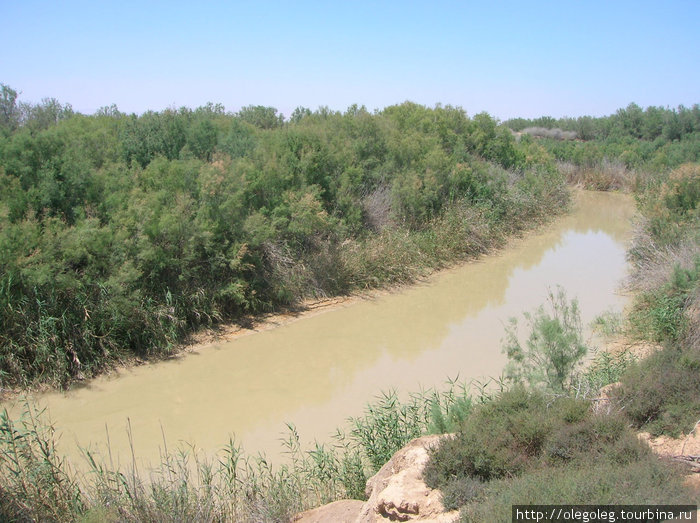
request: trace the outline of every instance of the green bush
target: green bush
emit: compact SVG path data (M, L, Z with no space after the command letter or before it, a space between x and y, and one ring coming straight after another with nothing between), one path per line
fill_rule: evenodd
M573 387L577 396L582 397L598 396L601 387L618 382L624 374L638 359L630 350L625 349L617 352L611 352L604 350L598 351L582 372L575 378Z
M426 483L434 488L443 486L448 478L477 478L484 481L519 473L526 468L532 466L532 461L538 459L542 447L551 428L551 418L547 415L546 402L544 396L518 389L513 391L505 392L498 400L478 406L466 420L454 439L447 439L431 454L431 458L424 472Z
M646 226L658 247L666 246L675 244L682 240L689 230L697 234L700 215L700 164L682 164L660 180L639 196L640 207L648 222Z
M485 486L483 482L476 478L468 477L452 478L441 488L442 502L445 510L454 510L460 508L479 496L483 491Z
M511 507L515 504L679 504L686 504L693 499L693 492L682 483L682 476L678 468L662 462L652 455L625 465L604 462L598 463L593 461L585 465L541 469L515 478L507 478L489 483L478 499L462 507L460 515L462 522L506 523L511 521Z
M614 399L636 426L655 435L664 434L675 436L690 431L697 420L700 409L700 348L691 346L681 351L674 347L669 347L651 355L633 366L622 376L621 386L613 390Z
M687 331L689 319L686 310L692 295L698 287L700 276L700 255L696 255L693 266L687 269L675 265L669 282L660 288L645 293L641 296L636 308L631 317L632 321L637 327L640 332L646 332L655 341L679 341Z
M584 342L577 300L568 301L564 289L558 288L556 295L550 290L548 294L549 312L542 307L531 313L524 313L530 332L524 348L520 343L517 332L517 320L513 318L506 330L506 340L504 350L508 356L509 362L506 368L506 377L514 384L526 384L534 388L544 388L561 393L570 387L573 374L588 350Z
M620 412L593 412L589 401L567 397L554 397L522 389L513 389L476 408L454 437L443 440L439 447L431 451L430 459L424 470L425 484L441 490L446 508L462 507L462 521L510 521L510 504L590 504L641 503L682 501L689 492L683 487L677 470L662 463L629 427L629 420Z

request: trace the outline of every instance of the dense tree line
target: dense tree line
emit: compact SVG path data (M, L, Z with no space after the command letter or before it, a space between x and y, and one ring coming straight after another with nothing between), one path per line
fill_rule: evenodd
M0 378L3 385L44 381L58 384L94 372L106 363L127 356L166 353L191 330L294 302L304 297L342 293L355 289L408 280L426 269L478 252L551 209L560 208L566 193L550 156L536 143L517 143L511 132L485 113L469 118L461 108L404 103L373 113L354 105L344 112L298 108L287 121L273 107L249 106L232 115L218 105L127 115L110 105L91 115L80 114L52 99L34 105L18 102L16 91L2 84L0 140Z
M609 116L596 118L588 116L555 119L547 116L534 119L515 118L507 121L506 126L519 133L530 129L558 131L559 137L569 137L574 133L577 140L545 139L540 141L558 160L569 162L582 167L594 167L610 161L618 162L627 169L641 169L660 171L679 166L683 163L700 161L700 105L696 104L689 108L681 106L675 109L651 106L644 109L633 103ZM546 137L554 133L539 133Z
M358 289L410 280L424 271L483 251L518 229L564 207L567 196L556 159L577 163L610 157L647 165L651 158L664 168L698 156L698 109L659 110L629 107L608 118L590 120L596 133L593 140L565 142L518 136L484 112L470 118L462 109L450 106L429 108L408 102L372 112L354 105L343 112L297 108L288 120L271 107L249 106L231 114L219 104L127 115L110 105L86 116L51 98L34 105L21 102L13 89L0 83L0 384L64 383L125 357L166 354L192 330L292 303L306 297L336 294ZM681 137L663 143L668 119L681 121ZM644 135L654 114L663 122L653 143ZM564 122L543 120L526 124L565 126Z

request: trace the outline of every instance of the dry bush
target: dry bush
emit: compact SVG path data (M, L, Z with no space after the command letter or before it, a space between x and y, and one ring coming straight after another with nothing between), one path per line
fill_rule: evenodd
M670 281L675 267L685 270L692 270L695 266L695 261L700 254L700 246L697 242L690 240L685 241L679 244L661 247L657 244L644 223L639 223L636 228L635 238L629 256L634 268L627 280L626 285L628 289L639 292L650 292L663 286Z
M555 139L556 140L573 140L577 138L577 133L574 131L567 131L557 128L529 127L522 130L522 134L528 134L535 137Z
M366 222L370 229L376 232L380 232L384 229L394 224L391 211L392 195L389 186L381 185L363 199L362 204Z
M581 186L587 189L604 191L617 190L623 190L628 191L633 189L640 184L645 175L636 171L627 169L624 163L618 160L610 160L606 158L599 163L593 166L581 166L573 164L569 162L558 162L557 166L560 171L566 177L568 184Z

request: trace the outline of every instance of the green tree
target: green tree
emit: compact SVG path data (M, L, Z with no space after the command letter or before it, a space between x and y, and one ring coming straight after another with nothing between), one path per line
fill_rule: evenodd
M277 109L273 107L257 106L250 105L242 108L237 114L240 119L262 129L271 129L279 127L283 124L284 120L283 115L277 113Z
M187 135L187 144L194 155L201 160L210 161L215 148L217 144L218 133L216 128L210 120L203 118L190 126Z
M9 134L17 128L19 120L19 112L16 104L17 92L7 85L3 83L0 83L0 131L4 134Z
M34 132L41 130L47 129L62 120L69 118L75 114L70 104L61 104L56 98L43 98L40 104L19 103L19 108L21 115L22 124Z
M531 313L523 313L530 331L524 347L519 340L517 330L517 319L511 317L510 324L507 328L504 349L509 359L509 363L506 368L506 378L516 384L526 384L533 388L544 388L557 392L565 391L569 386L572 375L588 350L583 338L579 309L577 299L568 301L564 290L558 286L556 294L549 289L547 298L548 310L543 305Z

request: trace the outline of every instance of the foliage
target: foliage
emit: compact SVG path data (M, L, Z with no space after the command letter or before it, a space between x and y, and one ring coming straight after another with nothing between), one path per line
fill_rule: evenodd
M631 321L639 333L654 341L676 341L682 338L688 329L689 319L686 315L686 306L700 279L700 256L695 259L694 268L684 269L677 265L673 268L672 279L660 288L647 292L639 296L635 309L631 315Z
M315 297L408 281L433 269L502 245L505 237L563 208L568 198L564 181L554 168L551 156L515 141L510 132L485 113L470 119L461 108L438 106L432 109L407 102L373 114L356 105L343 114L322 108L314 112L300 109L289 122L273 108L250 105L231 115L218 105L126 115L109 106L88 117L50 99L33 107L16 101L16 92L3 85L3 124L0 147L0 385L4 387L42 382L62 387L124 359L167 356L192 331Z
M299 108L288 122L273 108L249 105L233 115L217 105L124 115L113 105L86 117L51 98L33 106L17 100L17 91L0 83L0 387L46 383L63 386L125 358L168 355L192 330L316 296L409 281L425 272L502 245L506 237L567 207L566 181L607 189L637 189L645 222L632 254L636 281L646 285L636 308L648 333L669 347L641 364L599 353L584 373L574 373L584 351L576 303L550 292L551 311L539 310L525 316L533 332L522 348L513 328L508 332L512 380L573 395L623 377L617 400L637 425L668 434L686 430L698 408L697 312L698 308L698 164L700 157L700 108L641 108L633 104L609 117L498 122L485 112L470 118L461 108L402 103L373 113L353 105L345 113ZM452 382L446 393L427 391L402 400L387 392L329 446L320 444L304 453L292 425L286 445L292 463L275 469L262 457L250 458L232 441L213 462L187 447L169 455L149 475L115 470L88 454L94 473L78 482L55 454L53 432L30 411L19 421L0 418L0 510L4 518L48 520L201 520L280 521L305 508L340 497L363 497L365 479L411 438L429 431L459 433L435 454L432 477L452 507L468 503L467 518L501 511L513 499L530 498L612 503L676 499L682 492L668 470L649 458L619 415L593 415L584 401L517 389L475 399ZM538 127L548 130L516 137L508 130ZM628 485L629 496L611 496L616 484ZM578 140L557 140L576 131Z
M478 500L464 506L460 513L460 522L508 522L512 520L511 508L515 504L529 504L536 500L537 504L601 505L677 504L687 504L692 495L690 489L682 483L682 476L677 468L667 463L660 462L656 457L650 456L625 465L592 462L586 466L545 468L514 478L503 479L490 483Z
M653 499L660 503L668 499L682 500L689 493L682 485L678 472L660 462L629 428L626 418L620 413L592 411L588 401L566 397L552 398L540 393L517 388L505 392L493 401L478 406L453 438L447 438L432 453L424 472L425 481L430 486L442 489L444 503L450 508L461 508L463 521L509 521L511 504L546 503L588 504L593 503L638 503Z
M691 430L698 417L700 410L700 347L688 347L681 351L671 346L651 355L630 368L622 377L620 387L614 390L614 398L617 404L623 406L627 415L635 425L655 435L668 434L676 437Z
M302 448L301 439L294 425L288 424L287 437L281 441L289 460L275 467L263 456L250 456L232 439L214 456L208 456L190 445L182 444L174 451L169 450L164 434L164 450L160 463L154 463L146 473L138 467L132 446L132 466L121 470L88 450L84 451L90 474L75 475L54 452L56 436L44 417L27 403L27 414L15 421L5 413L0 419L0 514L7 518L51 521L287 521L297 512L338 499L365 499L366 479L383 465L393 451L380 457L376 444L383 437L386 445L400 448L408 438L425 433L436 415L443 419L457 420L471 402L470 385L456 380L449 380L443 391L429 390L412 395L405 401L399 400L395 393L386 393L367 407L364 416L349 421L352 429L348 434L338 429L328 444L315 443L310 449ZM482 393L476 400L483 402L489 398Z
M410 395L408 399L403 401L398 397L395 391L385 392L366 407L364 416L350 419L352 439L363 449L364 453L374 473L399 450L410 441L427 433L446 433L454 429L468 417L472 409L473 401L471 389L478 384L461 382L456 378L447 381L445 389L441 391L433 390L424 391ZM488 397L483 384L477 396L479 401L485 401Z
M16 102L18 94L14 89L3 83L0 83L0 131L4 134L9 134L17 128L19 121L19 111Z
M556 465L560 463L583 463L595 456L616 462L628 459L627 455L630 451L635 456L646 451L640 446L637 450L634 435L628 432L623 418L612 415L596 415L590 412L588 402L569 398L549 400L540 393L527 392L523 389L515 389L504 393L497 399L480 407L463 425L454 439L447 439L433 454L425 471L426 483L438 487L448 478L473 477L486 482L505 477L509 477L547 465Z
M663 434L677 436L692 429L700 409L700 315L700 257L698 225L698 203L700 172L697 165L682 165L642 192L637 200L644 218L629 254L632 262L631 286L637 293L629 318L635 336L661 344L660 350L634 365L621 378L622 385L614 391L616 404L625 411L635 426L656 435Z
M652 142L659 140L663 143L679 140L700 131L700 106L696 104L689 108L682 105L676 108L668 108L651 106L644 109L632 102L625 108L620 109L613 115L595 118L588 116L573 118L567 117L556 119L547 116L534 119L515 118L504 122L508 127L518 132L524 132L528 128L538 128L544 130L576 133L577 138L584 141L613 142L617 140L631 139Z
M556 392L562 392L570 387L573 374L588 350L584 342L577 300L568 301L565 292L562 288L558 288L556 294L549 289L548 298L549 312L542 306L532 313L524 313L530 332L524 349L518 338L516 318L512 318L506 330L506 340L504 350L508 356L509 363L506 369L506 377L514 384L526 384L534 388L543 387Z
M594 118L589 116L555 119L547 116L533 120L517 119L510 120L504 123L519 134L520 142L535 142L555 157L570 183L579 184L589 189L600 190L642 190L649 181L685 163L700 161L700 107L696 104L689 108L682 106L675 108L649 107L644 110L635 104L631 104L626 108L618 110L616 114L604 117ZM576 140L567 140L572 132L577 136ZM540 132L531 132L537 128Z
M604 386L619 382L621 378L627 371L638 359L628 348L623 350L613 351L602 350L597 352L591 361L586 365L585 369L576 376L573 381L572 390L577 397L582 397L586 398L599 395L599 391Z
M640 207L646 218L645 228L659 246L667 246L679 243L687 233L698 235L698 225L700 221L700 164L684 164L674 170L666 177L658 182L640 195Z
M592 326L594 330L605 338L613 337L617 335L622 334L623 330L624 318L622 313L616 312L609 310L610 311L605 311L597 316L593 321Z
M16 420L11 419L6 410L0 413L0 491L0 514L3 520L28 521L50 521L54 522L67 521L74 513L82 511L84 501L75 479L67 473L63 460L56 454L54 428L39 419L41 413L27 402L22 416Z

